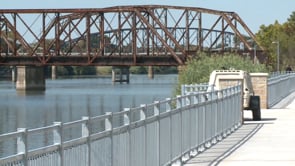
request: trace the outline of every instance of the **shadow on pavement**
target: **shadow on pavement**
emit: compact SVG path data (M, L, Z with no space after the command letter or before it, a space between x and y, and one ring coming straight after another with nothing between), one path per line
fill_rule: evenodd
M256 133L261 129L266 122L258 121L254 121L252 120L250 121L255 123L247 123L243 125L237 130L210 148L199 154L195 157L189 160L185 165L186 166L192 166L199 165L197 166L217 165L224 159L231 154L248 140ZM265 121L272 121L276 120L276 118L266 118ZM261 123L256 123L258 122L263 122Z

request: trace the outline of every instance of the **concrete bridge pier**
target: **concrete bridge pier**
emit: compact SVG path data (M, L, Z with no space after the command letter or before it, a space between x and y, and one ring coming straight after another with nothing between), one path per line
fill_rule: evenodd
M153 66L148 66L148 78L153 79L154 79L154 73Z
M57 77L57 71L56 66L52 66L51 69L51 76L52 80L55 80Z
M113 83L118 82L120 82L121 85L123 82L127 82L125 83L129 84L129 79L130 75L129 68L131 67L127 66L116 66L118 67L113 66L112 69L112 81Z
M16 90L19 91L44 91L45 89L45 84L44 67L36 66L17 66L17 71Z
M11 68L11 74L12 82L16 82L16 75L17 77L16 71L16 67L14 66L9 67Z

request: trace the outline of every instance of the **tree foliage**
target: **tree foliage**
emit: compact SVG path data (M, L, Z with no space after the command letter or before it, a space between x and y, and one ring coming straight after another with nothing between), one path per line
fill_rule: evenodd
M257 39L262 46L268 51L269 59L269 63L275 70L275 67L277 63L277 46L276 42L279 42L280 56L280 70L284 70L288 65L290 65L294 67L295 63L295 12L293 12L285 23L281 24L277 21L276 21L272 24L267 26L265 25L261 25L259 31L256 35Z

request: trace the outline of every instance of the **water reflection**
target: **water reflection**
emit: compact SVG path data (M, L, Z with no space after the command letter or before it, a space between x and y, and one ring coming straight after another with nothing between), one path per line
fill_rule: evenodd
M16 91L16 94L19 96L44 96L45 95L45 91L41 90L42 91L35 90L37 91L27 91L20 90Z

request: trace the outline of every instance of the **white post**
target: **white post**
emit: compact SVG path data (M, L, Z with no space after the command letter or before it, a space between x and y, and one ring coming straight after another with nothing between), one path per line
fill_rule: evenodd
M83 120L86 122L82 123L82 137L89 137L90 133L89 126L89 117L85 116L83 116L82 119Z
M140 120L142 120L146 119L146 104L141 104L140 107L141 107L140 112Z
M186 85L181 85L181 95L185 95L185 93Z
M54 122L54 124L56 127L53 131L53 139L54 139L53 141L54 145L59 145L60 147L59 153L60 157L60 165L63 166L64 166L64 160L63 153L64 155L63 142L63 134L62 136L63 130L63 126L62 122Z
M158 116L160 113L160 102L158 101L154 101L154 116Z
M113 134L112 132L113 128L112 123L112 119L113 117L112 112L107 112L105 113L107 116L105 120L105 131L109 131L111 132L110 136L111 140L111 163L109 164L113 165L113 158L114 160L113 154L114 156L113 149Z
M86 122L82 123L82 137L86 137L87 139L88 157L87 155L88 159L87 157L88 160L88 164L86 165L91 166L91 153L90 138L90 124L89 120L90 118L86 116L83 116L82 119L83 120Z
M105 119L105 131L112 130L112 112L106 112L105 114L109 116Z
M171 111L171 98L166 98L166 110L164 111L169 112Z
M191 95L189 95L185 97L185 103L182 104L186 106L191 105Z
M124 108L124 112L127 112L125 113L124 114L124 125L129 125L130 123L130 116L129 118L130 114L130 108Z
M27 157L28 151L27 136L27 129L25 128L18 128L17 131L22 133L20 137L17 138L17 153L19 154L23 154L23 160L24 166L27 166Z
M177 95L176 108L181 108L182 106L182 99L180 95Z

